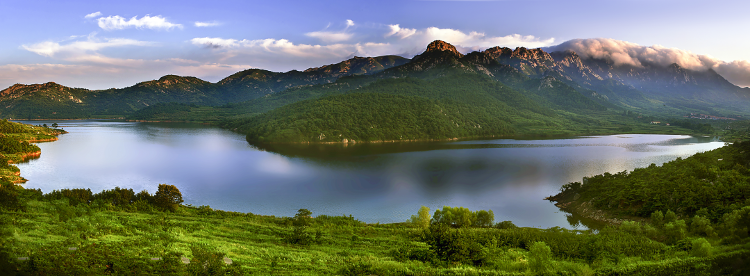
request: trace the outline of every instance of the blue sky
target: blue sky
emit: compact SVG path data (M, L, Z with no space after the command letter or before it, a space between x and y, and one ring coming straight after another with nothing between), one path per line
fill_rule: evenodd
M583 56L612 58L622 63L637 64L644 59L666 63L676 62L688 68L699 70L712 68L736 84L750 86L750 40L745 35L750 19L745 13L750 7L747 1L614 0L610 1L188 1L30 1L1 0L0 89L19 83L29 84L53 81L67 86L97 89L128 86L168 74L195 76L213 82L238 71L250 68L261 68L276 71L300 70L338 62L353 56L372 56L392 54L410 57L421 52L430 40L441 39L458 46L461 51L481 50L493 46L560 47L574 49ZM571 39L585 39L567 43Z

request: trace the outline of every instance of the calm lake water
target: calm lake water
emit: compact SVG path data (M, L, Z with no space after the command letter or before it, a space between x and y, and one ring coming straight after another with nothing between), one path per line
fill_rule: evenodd
M217 209L281 216L293 216L299 208L308 208L315 215L351 215L363 222L404 222L424 204L433 210L444 205L466 207L472 210L493 210L497 221L509 220L520 226L580 228L571 218L543 198L555 194L563 184L606 172L613 173L665 162L721 147L725 144L712 138L671 135L616 135L544 140L514 140L510 139L445 142L341 146L290 146L259 150L249 145L242 135L217 128L192 124L88 121L32 121L23 123L39 124L56 122L70 134L61 135L59 141L39 144L42 151L41 157L18 165L28 188L39 188L44 192L66 188L90 188L94 193L117 187L154 192L159 183L173 184L180 189L186 204L207 205Z

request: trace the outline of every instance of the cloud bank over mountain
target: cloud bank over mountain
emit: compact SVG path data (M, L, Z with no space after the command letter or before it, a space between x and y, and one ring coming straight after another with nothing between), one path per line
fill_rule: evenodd
M567 41L559 45L545 48L549 51L559 51L570 50L575 52L583 59L604 59L612 61L615 66L625 65L638 67L647 66L667 66L675 63L686 69L703 71L712 69L734 84L745 87L750 86L750 63L746 61L736 61L726 62L707 55L702 55L675 48L669 48L658 45L648 46L643 46L630 42L606 38L596 38L592 39L576 39Z

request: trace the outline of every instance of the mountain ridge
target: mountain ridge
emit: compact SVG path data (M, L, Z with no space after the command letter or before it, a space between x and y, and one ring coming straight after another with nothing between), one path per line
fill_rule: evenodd
M261 69L248 69L233 74L215 83L193 77L166 75L157 80L145 81L126 88L99 90L65 87L53 82L27 85L17 84L0 91L0 117L62 118L60 114L74 114L77 119L99 114L112 115L126 115L154 104L170 102L217 106L265 98L291 89L338 83L346 78L361 76L374 76L357 85L360 87L379 78L407 77L432 78L460 72L469 72L486 75L521 90L540 90L554 82L564 83L588 98L606 106L615 106L643 111L658 111L661 103L672 112L712 110L718 108L727 112L750 113L745 104L750 98L750 90L737 87L711 69L703 72L686 69L675 64L664 67L648 64L641 67L615 66L613 62L601 59L583 59L572 50L547 52L540 48L532 49L521 47L513 49L498 46L462 55L452 44L437 39L428 45L423 53L409 59L396 56L354 57L338 63L309 68L303 71L273 72ZM53 112L46 114L34 111L34 103L42 103ZM568 92L567 97L581 97Z

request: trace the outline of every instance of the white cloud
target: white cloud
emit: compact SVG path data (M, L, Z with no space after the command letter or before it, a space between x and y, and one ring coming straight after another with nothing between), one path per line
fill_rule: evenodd
M346 26L343 31L338 32L334 31L321 31L309 32L305 34L306 36L316 38L320 40L325 43L336 43L350 40L354 35L353 33L346 32L350 27L355 26L355 22L347 18L346 22ZM329 23L325 29L329 28L331 24Z
M215 82L226 76L252 67L248 65L236 64L206 63L190 60L174 58L176 59L144 60L137 60L140 64L131 67L121 66L113 66L102 64L30 64L22 65L16 64L0 65L0 91L16 83L30 84L35 83L43 83L52 81L70 87L82 87L92 89L105 89L115 87L119 88L131 86L146 80L156 79L167 74L173 74L185 76L195 76L206 80Z
M64 41L46 41L34 44L22 45L23 49L42 56L58 60L66 64L58 66L42 65L29 65L25 70L17 66L0 66L0 86L11 81L3 79L9 77L18 82L26 83L56 81L66 85L91 88L124 87L145 80L157 78L166 74L191 75L211 81L216 81L238 71L250 68L259 68L275 71L301 70L339 62L355 56L401 55L408 58L421 53L432 40L441 39L453 44L462 52L497 46L517 46L536 47L550 45L554 39L542 39L531 36L512 35L504 36L490 36L477 32L464 32L451 29L431 28L417 29L403 28L398 25L389 25L388 29L363 27L348 19L343 30L311 32L308 36L320 39L321 43L303 44L284 39L253 39L210 37L196 37L187 42L203 48L154 59L132 56L126 58L107 56L123 47L141 47L158 45L152 42L123 38L97 38L95 34L84 37L71 37ZM140 28L175 28L161 16L127 19L117 16L98 18L103 29ZM371 40L352 42L363 31L376 31L375 35L365 33L360 36ZM152 18L161 19L149 23Z
M191 41L192 44L205 46L211 48L231 47L235 47L239 46L241 42L246 42L246 40L239 41L235 39L231 39L213 38L206 37L202 38L193 38Z
M205 22L197 21L195 23L194 21L194 26L197 27L212 27L221 25L221 23L216 21Z
M142 62L135 59L120 59L107 57L97 52L103 49L108 48L131 46L151 46L155 43L122 38L110 38L98 39L93 33L84 40L79 40L64 44L59 42L49 41L42 42L30 45L20 46L24 49L42 56L48 57L71 62L86 63L96 63L109 65L126 66L140 66Z
M425 47L433 40L440 39L451 43L461 51L465 52L497 46L504 46L513 47L517 46L536 47L547 46L554 42L554 38L546 39L540 39L533 36L510 35L506 36L488 36L482 33L476 32L465 33L457 30L434 28L416 29L402 28L398 25L389 25L390 32L386 33L384 37L376 36L374 41L366 41L355 43L347 43L357 34L345 32L312 32L305 35L321 39L322 44L297 44L285 39L266 39L254 40L213 37L194 38L190 42L195 45L202 46L213 50L204 53L207 60L216 60L227 63L238 62L245 64L252 64L257 67L274 71L287 71L293 69L302 70L312 67L335 63L354 56L366 56L399 55L409 58L424 51Z
M715 71L731 82L736 85L744 87L750 87L750 62L744 60L739 61L735 61L722 63L714 67Z
M395 46L394 53L402 53L408 55L415 55L421 53L426 45L435 40L442 40L452 44L461 52L477 51L496 46L513 47L522 47L534 48L548 46L554 43L554 38L545 39L541 39L534 36L523 36L518 34L514 34L505 36L489 36L484 33L474 31L467 33L459 30L431 27L419 30L417 29L403 28L397 24L387 26L391 30L383 36L386 38L397 38L391 43Z
M184 28L181 24L172 23L167 21L167 19L161 16L151 16L147 15L139 19L135 16L128 20L120 16L116 16L102 17L97 19L99 27L105 30L120 30L130 28L137 28L158 29L169 30L175 28Z
M87 16L84 17L88 19L98 17L102 15L102 13L98 11L96 12L85 15Z
M418 31L415 29L401 28L398 23L394 25L388 25L391 30L392 31L388 33L384 36L387 37L394 36L394 35L402 39L406 38L415 34Z
M350 40L352 38L353 34L344 32L330 32L320 31L318 32L311 32L304 34L307 36L319 39L324 42L331 43L346 41Z
M644 46L625 41L603 38L579 39L571 40L549 48L550 51L571 50L583 58L607 59L613 61L615 65L627 65L639 67L647 65L667 66L674 63L691 70L703 70L712 69L734 84L741 86L750 86L750 63L742 61L725 62L707 55L701 55L677 48L668 48L660 45Z

